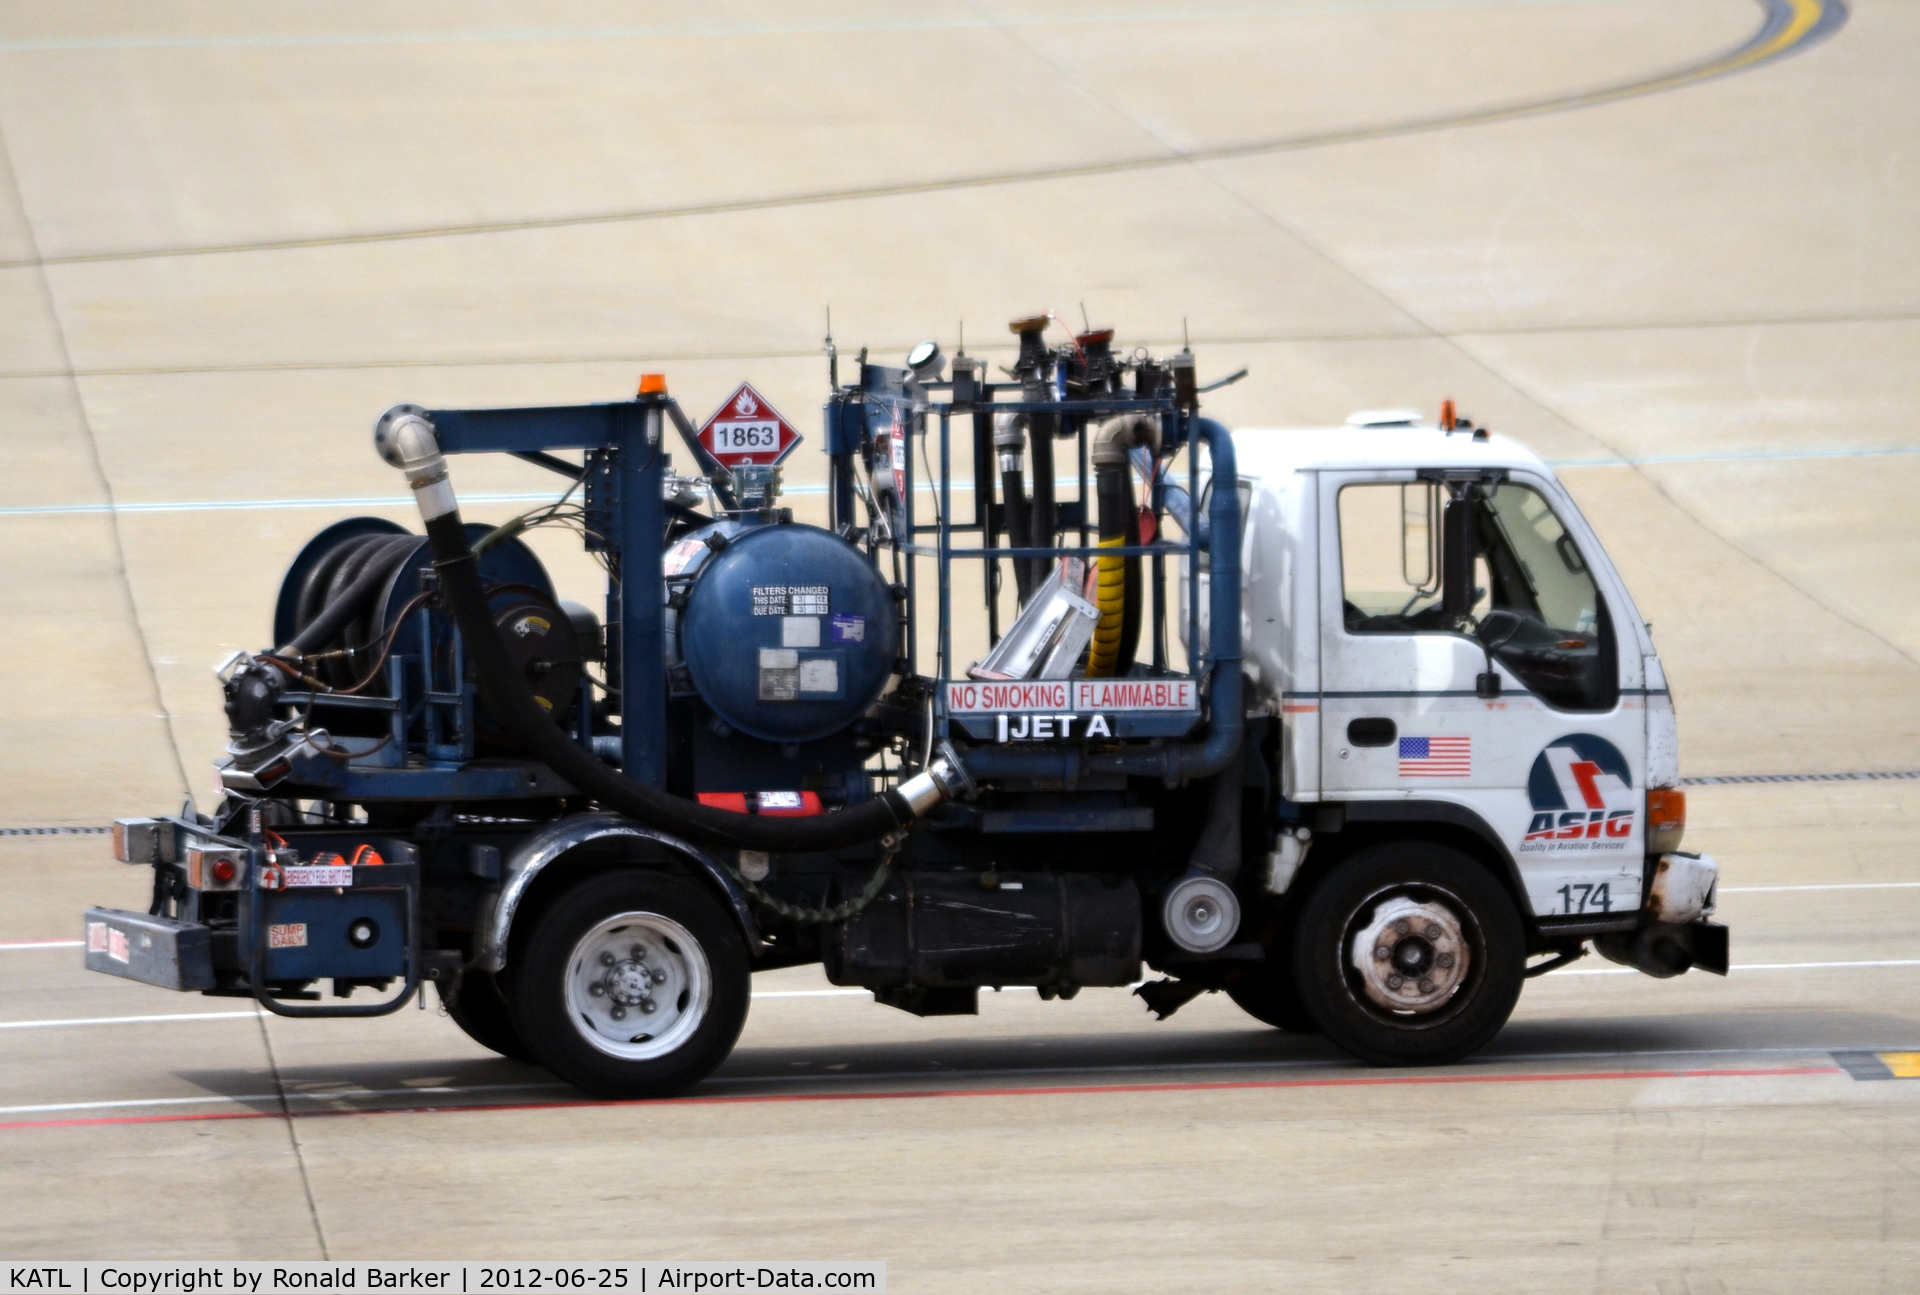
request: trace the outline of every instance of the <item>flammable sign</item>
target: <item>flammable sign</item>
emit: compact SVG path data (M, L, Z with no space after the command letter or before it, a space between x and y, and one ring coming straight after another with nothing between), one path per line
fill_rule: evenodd
M743 383L708 419L699 430L698 441L715 460L727 468L774 464L783 460L802 440L801 434L748 383Z

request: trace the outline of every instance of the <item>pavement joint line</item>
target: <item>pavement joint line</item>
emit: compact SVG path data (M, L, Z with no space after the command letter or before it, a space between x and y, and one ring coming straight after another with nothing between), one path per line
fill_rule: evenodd
M89 52L98 51L517 43L709 38L734 39L771 36L970 31L1003 27L1086 27L1376 13L1506 9L1613 3L1619 0L1294 0L1281 3L1245 3L1177 9L966 17L952 15L775 22L681 22L578 27L517 27L290 34L260 32L178 37L127 35L23 37L0 42L0 53Z
M401 496L350 496L265 499L142 501L0 506L0 517L25 517L158 514L293 509L411 508L415 501ZM1784 450L1742 450L1644 456L1603 455L1579 459L1546 460L1555 469L1609 468L1709 463L1774 462L1920 455L1920 445ZM1717 782L1819 780L1853 777L1920 778L1920 770L1894 773L1834 775L1740 775L1706 780L1682 779L1683 785L1710 785ZM552 492L462 494L462 501L470 503L535 503L551 501ZM782 487L782 494L800 496L824 495L827 487L820 483L798 483ZM91 827L66 829L0 829L0 835L49 834L61 831L98 832L111 829ZM954 484L954 493L971 494L971 482ZM1056 478L1056 486L1075 486L1077 477Z
M1198 345L1206 349L1249 346L1421 342L1439 338L1551 335L1604 332L1692 331L1743 328L1900 323L1920 321L1920 308L1896 307L1845 313L1755 315L1735 317L1580 321L1438 328L1432 331L1375 329L1357 331L1195 335L1181 339L1143 335L1136 342L1156 350L1178 345ZM355 358L214 363L77 366L72 375L78 378L154 377L353 370L589 366L618 365L632 367L684 363L802 360L818 358L818 346L793 350L655 352L644 354L499 355L429 356L406 358ZM0 381L35 380L68 376L60 369L0 369ZM871 343L873 353L906 352L916 343L912 340Z
M1817 1066L1640 1070L1458 1075L1437 1074L1338 1076L1259 1080L888 1090L720 1095L628 1100L595 1099L323 1110L203 1112L0 1122L0 1131L76 1127L269 1119L297 1120L383 1115L489 1113L605 1108L911 1100L1122 1095L1166 1093L1216 1093L1321 1088L1464 1086L1497 1084L1844 1076L1847 1072L1836 1064Z
M1762 21L1746 39L1729 48L1696 57L1677 67L1587 89L1563 90L1524 101L1205 148L1165 148L1152 153L1038 167L733 198L717 198L677 205L320 235L225 243L63 253L0 262L0 269L352 247L429 239L486 236L728 215L1130 175L1209 162L1226 162L1504 123L1610 105L1750 71L1813 46L1838 31L1850 18L1845 0L1756 0Z

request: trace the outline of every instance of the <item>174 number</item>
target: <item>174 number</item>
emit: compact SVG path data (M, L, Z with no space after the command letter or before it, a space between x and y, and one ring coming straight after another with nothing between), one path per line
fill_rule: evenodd
M1603 882L1596 884L1578 883L1562 886L1558 892L1563 898L1562 912L1567 915L1582 914L1592 911L1611 912L1610 883Z

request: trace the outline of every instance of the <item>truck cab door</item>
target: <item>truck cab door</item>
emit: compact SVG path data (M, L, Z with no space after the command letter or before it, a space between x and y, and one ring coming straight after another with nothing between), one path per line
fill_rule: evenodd
M1598 547L1556 482L1516 472L1467 483L1409 469L1321 473L1321 785L1325 800L1404 803L1380 815L1419 815L1408 804L1441 805L1440 819L1476 818L1507 850L1536 915L1597 915L1639 908L1644 849L1645 710L1637 639L1617 639L1610 605L1633 611L1598 557Z

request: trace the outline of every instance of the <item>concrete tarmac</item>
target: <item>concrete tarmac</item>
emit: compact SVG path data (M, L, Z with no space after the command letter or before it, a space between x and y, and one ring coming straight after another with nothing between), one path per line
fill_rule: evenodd
M1919 8L1909 0L1294 0L1180 7L1151 0L707 6L141 6L110 0L0 12L0 810L0 1253L24 1257L885 1258L894 1290L1330 1290L1854 1291L1905 1288L1920 1267L1920 1030L1920 778L1697 784L1687 844L1720 858L1735 973L1658 982L1592 958L1530 983L1512 1025L1482 1057L1442 1071L1372 1071L1208 995L1161 1024L1123 991L985 995L979 1018L913 1019L798 970L762 975L741 1048L690 1100L608 1106L477 1048L434 1008L369 1022L297 1022L84 974L72 942L85 904L145 907L145 884L85 828L207 795L224 732L210 664L264 639L280 571L313 531L358 512L415 520L366 433L384 407L618 400L656 369L697 417L749 378L808 433L788 481L815 485L826 307L842 347L892 359L924 335L1005 361L1005 319L1045 306L1161 348L1190 333L1205 378L1251 369L1208 404L1230 426L1337 424L1354 408L1457 403L1555 462L1650 617L1679 705L1685 776L1920 772L1920 184ZM460 461L455 479L478 519L505 519L552 480L524 465ZM539 543L568 596L591 596L597 571L560 539Z

